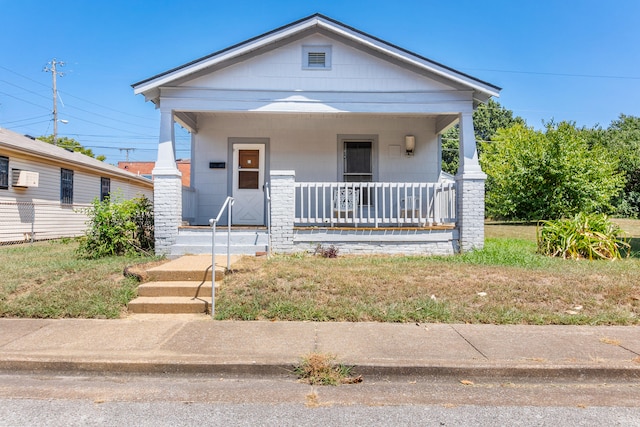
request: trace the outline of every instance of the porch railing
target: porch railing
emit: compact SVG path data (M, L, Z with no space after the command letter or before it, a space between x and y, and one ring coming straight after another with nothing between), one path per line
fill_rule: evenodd
M456 185L452 182L430 183L349 182L348 182L295 182L295 202L296 210L294 222L299 226L332 226L336 225L385 227L386 226L427 226L456 223Z
M196 206L197 200L196 198L197 194L195 189L188 187L182 186L182 220L191 222L195 220L196 212Z

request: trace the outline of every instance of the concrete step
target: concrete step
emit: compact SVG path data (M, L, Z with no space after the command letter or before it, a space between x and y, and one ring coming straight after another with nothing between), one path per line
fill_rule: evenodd
M192 256L184 256L161 265L147 270L147 276L150 281L139 285L138 290L138 297L129 303L127 310L131 313L175 314L206 313L210 311L211 303L211 255L194 255ZM221 281L224 277L226 266L226 257L216 256L215 282ZM240 258L236 256L230 261L235 262Z
M183 281L155 281L141 284L138 288L138 297L144 297L211 297L211 282Z
M191 243L184 243L182 244L176 244L172 245L170 253L171 257L186 255L212 254L211 244L205 245L198 245ZM268 245L234 245L229 248L231 255L255 255L258 253L265 253L268 249ZM227 246L220 246L216 245L216 254L227 254Z
M165 264L147 270L149 281L189 281L204 282L211 281L211 256L203 255L195 255L191 256L183 256ZM215 280L218 281L223 279L225 273L226 261L226 257L216 257L216 267ZM239 257L232 257L232 262L235 262Z
M208 254L212 253L212 238L211 229L207 227L185 227L180 229L175 243L171 249L170 256L179 256L187 254ZM231 230L230 238L229 253L240 255L254 255L268 250L268 236L265 229L243 229ZM218 229L216 233L215 249L217 254L226 254L228 234L226 229Z
M132 313L141 314L177 314L200 313L206 313L210 312L211 302L211 296L207 297L200 297L196 298L186 297L139 297L132 301L128 305L128 311Z
M211 269L209 268L206 270L187 270L183 271L177 270L165 270L147 271L148 277L150 281L195 281L196 283L205 282L211 282ZM216 269L215 281L219 281L223 279L225 274L223 270Z

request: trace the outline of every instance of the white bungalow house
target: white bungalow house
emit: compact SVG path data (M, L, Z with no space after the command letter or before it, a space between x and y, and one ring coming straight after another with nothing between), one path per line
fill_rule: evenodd
M484 246L484 174L479 166L472 119L474 108L500 93L500 88L379 39L318 13L132 85L136 94L142 94L161 111L158 159L153 171L155 186L156 249L167 254L179 235L184 203L191 225L207 225L231 196L234 200L231 224L268 226L271 236L271 251L285 253L306 250L318 244L336 245L342 252L448 254ZM180 173L176 167L174 128L175 121L191 133L191 192L181 196ZM456 123L460 126L460 167L454 179L441 179L441 134Z
M128 199L143 195L153 200L153 182L149 180L77 152L71 152L43 141L33 139L0 127L0 244L78 236L85 233L87 218L86 209L96 197L102 199L112 193L117 193Z

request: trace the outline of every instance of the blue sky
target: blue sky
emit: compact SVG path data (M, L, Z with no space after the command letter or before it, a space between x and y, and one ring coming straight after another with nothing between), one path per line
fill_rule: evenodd
M75 138L98 154L105 154L110 164L125 159L127 147L130 160L155 160L160 114L140 96L134 96L131 84L307 16L320 12L345 24L503 88L499 102L538 129L543 122L569 120L580 126L607 126L621 114L640 116L640 0L463 0L357 1L353 0L215 1L55 0L0 0L0 127L35 136L53 133L51 75L42 69L54 58L65 63L63 76L58 78L59 118L69 122L58 126L58 135ZM188 136L178 135L178 157L189 158Z

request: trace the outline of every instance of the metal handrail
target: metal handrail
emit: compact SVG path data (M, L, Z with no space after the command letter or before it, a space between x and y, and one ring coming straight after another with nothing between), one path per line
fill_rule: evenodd
M227 225L228 229L227 234L227 265L226 270L230 270L230 243L231 227L232 207L235 201L235 198L229 196L226 199L216 217L209 220L212 230L212 278L211 280L212 290L211 315L213 320L215 313L215 261L216 253L215 248L216 226L224 211L228 206L228 214Z
M266 227L267 225L267 255L270 256L271 254L271 207L270 186L268 181L265 185L265 191L267 202Z

